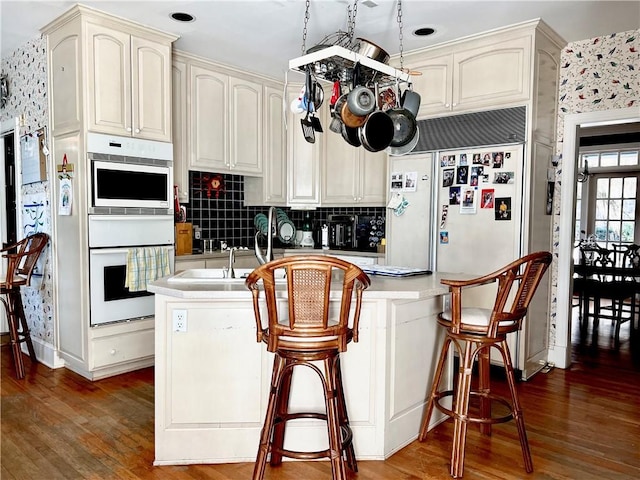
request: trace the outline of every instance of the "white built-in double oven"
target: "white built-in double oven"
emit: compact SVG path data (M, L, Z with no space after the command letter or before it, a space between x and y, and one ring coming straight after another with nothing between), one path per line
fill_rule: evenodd
M90 200L88 224L90 277L91 326L121 321L128 321L152 316L154 312L154 296L147 291L131 292L125 285L128 251L133 248L158 247L162 250L166 249L170 259L169 263L172 273L174 261L174 220L172 194L173 188L172 158L173 154L172 144L117 136L89 133L86 141L91 173L89 196Z

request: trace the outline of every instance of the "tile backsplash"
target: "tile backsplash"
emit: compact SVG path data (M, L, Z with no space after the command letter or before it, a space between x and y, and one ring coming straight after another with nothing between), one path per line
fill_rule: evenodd
M204 184L200 179L213 174L191 171L189 175L189 187L190 203L186 204L187 214L187 222L200 226L203 239L214 239L217 248L220 240L225 240L229 246L242 246L253 247L255 230L254 223L254 217L259 213L268 214L268 207L247 207L243 206L244 194L244 181L242 176L227 174L222 175L223 189L219 191L209 190L200 186ZM385 217L385 207L358 208L354 207L343 207L341 208L321 208L311 211L311 216L314 222L325 222L329 214L351 214L377 216ZM298 230L302 226L305 211L282 208ZM276 239L276 246L281 246Z

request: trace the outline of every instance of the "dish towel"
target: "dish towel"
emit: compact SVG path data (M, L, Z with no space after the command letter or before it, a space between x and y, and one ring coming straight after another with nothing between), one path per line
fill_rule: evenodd
M128 249L127 257L125 285L130 292L143 291L147 289L148 283L152 282L159 278L170 275L170 264L169 247L142 247Z

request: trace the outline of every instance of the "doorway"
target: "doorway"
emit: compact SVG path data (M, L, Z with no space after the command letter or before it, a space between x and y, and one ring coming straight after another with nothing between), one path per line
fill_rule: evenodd
M595 126L625 124L635 122L640 122L640 111L636 108L619 109L566 115L564 119L563 163L561 177L561 212L571 212L571 214L560 215L559 224L557 279L556 299L557 301L555 338L549 351L549 361L561 368L568 368L571 362L571 318L572 300L571 281L573 265L573 254L578 164L578 152L580 129Z
M2 122L0 133L0 218L0 244L3 246L17 242L17 233L18 205L16 192L17 188L17 175L18 153L17 148L19 144L17 140L18 131L17 122ZM4 308L0 308L0 334L9 331ZM6 270L6 262L2 261L0 265L0 277L4 277Z

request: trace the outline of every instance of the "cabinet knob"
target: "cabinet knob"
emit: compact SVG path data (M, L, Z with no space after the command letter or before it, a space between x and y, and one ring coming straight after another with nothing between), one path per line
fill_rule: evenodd
M137 128L136 130L135 128L135 133L140 133L141 129Z
M110 351L110 355L115 355L117 351L116 349L111 349Z
M126 131L129 132L133 131L132 130L132 128L130 127L126 127Z
M457 106L457 103L453 103L452 105L453 107Z
M448 103L446 103L444 104L446 108L450 108L451 105Z

